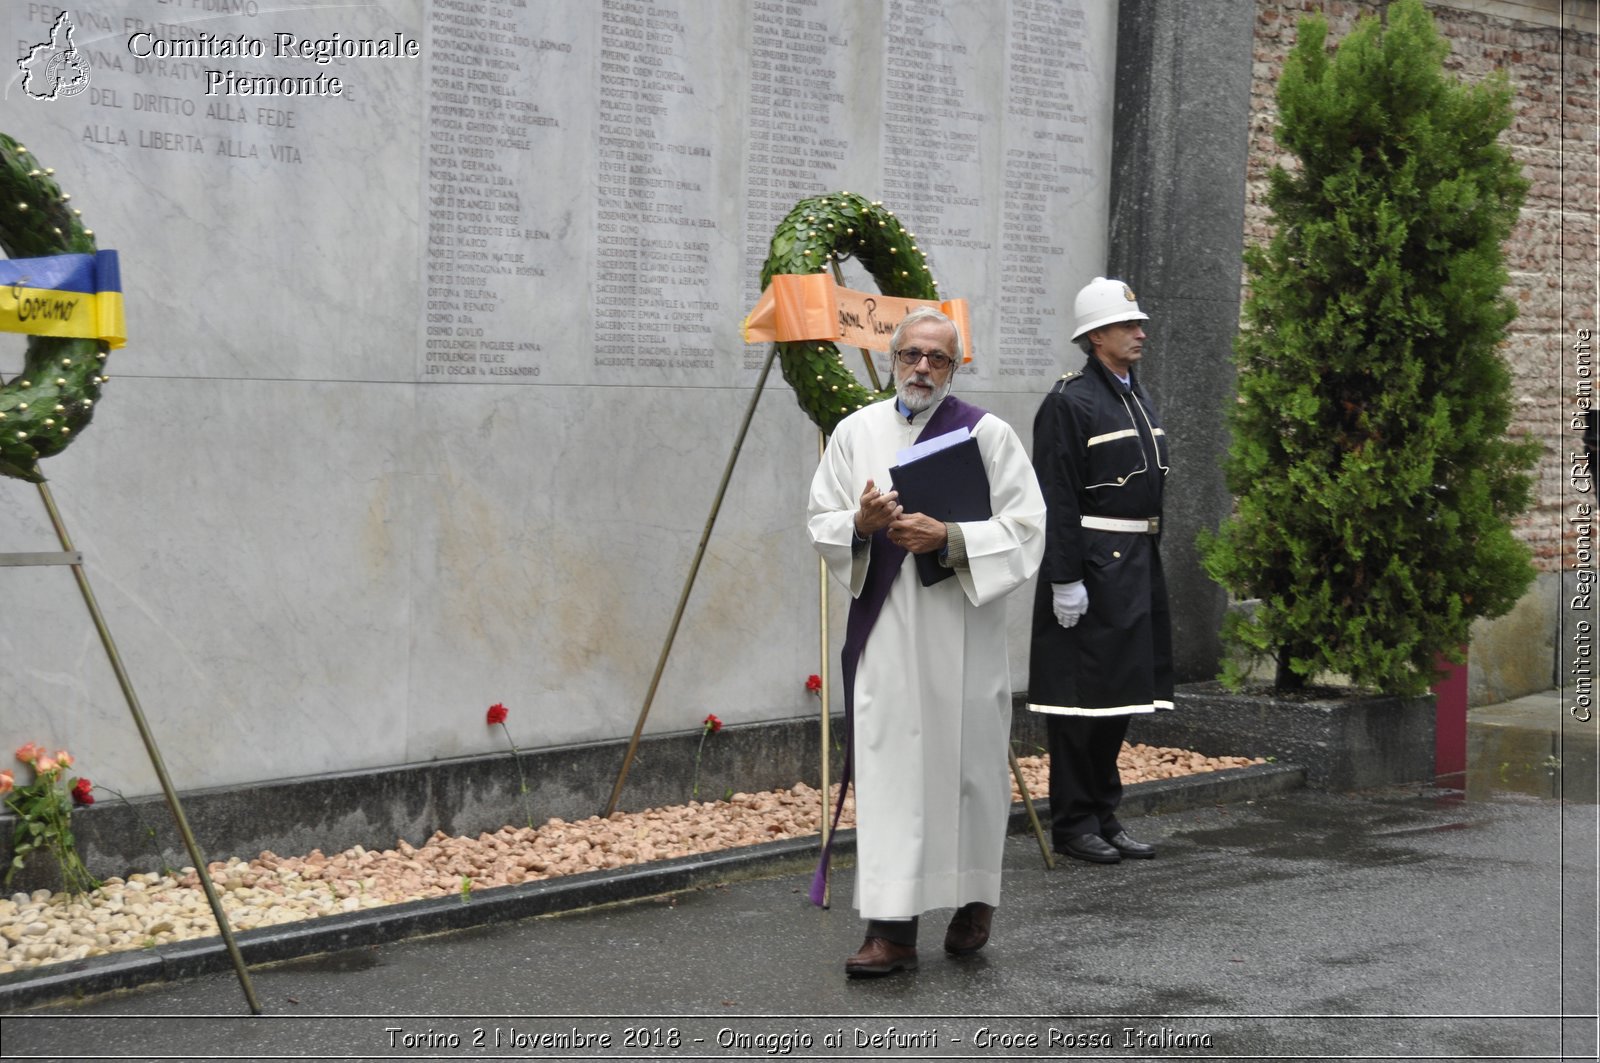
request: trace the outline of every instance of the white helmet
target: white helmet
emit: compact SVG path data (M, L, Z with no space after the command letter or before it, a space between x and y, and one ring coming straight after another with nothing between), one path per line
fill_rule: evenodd
M1096 277L1076 294L1074 306L1076 318L1075 330L1071 338L1075 340L1096 328L1123 321L1147 320L1149 316L1140 311L1133 291L1121 280Z

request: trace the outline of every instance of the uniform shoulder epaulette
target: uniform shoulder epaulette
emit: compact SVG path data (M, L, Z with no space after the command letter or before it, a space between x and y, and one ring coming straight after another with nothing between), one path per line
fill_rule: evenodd
M1057 380L1050 390L1056 393L1061 393L1067 385L1071 383L1073 380L1082 378L1084 374L1080 371L1077 371L1064 374Z

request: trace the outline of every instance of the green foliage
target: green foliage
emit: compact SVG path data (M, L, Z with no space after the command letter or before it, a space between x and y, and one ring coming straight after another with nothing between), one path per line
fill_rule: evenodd
M0 475L36 482L44 479L37 465L39 458L60 452L89 424L100 389L107 345L95 340L32 336L28 342L23 374L0 387ZM95 253L95 239L53 179L53 170L41 167L28 150L7 135L0 134L0 248L11 258L29 258L71 253Z
M1447 49L1419 0L1400 0L1389 8L1387 26L1362 18L1330 57L1321 15L1305 18L1279 84L1279 143L1298 158L1297 169L1274 168L1268 200L1277 224L1271 243L1246 252L1249 292L1236 353L1239 400L1229 417L1234 440L1226 469L1237 512L1201 544L1207 572L1239 598L1261 600L1251 612L1231 617L1223 634L1236 653L1223 678L1237 683L1254 657L1276 656L1279 686L1299 686L1320 673L1340 673L1383 692L1420 693L1435 679L1435 655L1454 655L1474 618L1506 613L1534 577L1528 550L1511 535L1509 520L1528 506L1536 441L1507 439L1512 406L1509 373L1497 350L1515 313L1501 251L1528 185L1498 136L1511 122L1510 91L1502 77L1467 86L1444 74Z
M903 298L938 299L937 289L923 253L892 211L851 192L841 192L800 200L775 229L759 282L764 291L774 275L827 272L830 261L856 256L885 294ZM885 396L861 385L843 362L837 347L829 341L778 343L778 356L783 374L796 393L799 404L822 431L829 434L838 421L851 412Z
M72 764L71 757L61 750L53 759L40 747L30 743L17 751L17 757L35 771L34 781L25 785L14 785L11 771L0 772L0 792L5 794L4 806L16 816L11 862L0 882L7 887L35 854L42 852L54 858L66 893L74 895L94 891L100 884L88 871L76 849L75 837L71 829L72 791L80 786L85 793L92 787L86 780L68 779L65 769Z

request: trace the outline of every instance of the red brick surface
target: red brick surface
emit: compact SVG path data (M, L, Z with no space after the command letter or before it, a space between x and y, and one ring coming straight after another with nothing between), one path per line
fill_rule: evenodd
M1438 28L1452 48L1446 68L1472 81L1502 70L1514 89L1515 118L1504 138L1531 183L1520 221L1506 247L1511 291L1520 309L1504 351L1512 371L1516 400L1513 431L1532 433L1545 447L1535 471L1534 506L1517 524L1519 536L1532 547L1541 572L1571 566L1573 544L1561 536L1563 500L1571 501L1567 456L1578 440L1567 428L1574 404L1576 357L1570 349L1581 328L1595 330L1597 217L1596 34L1507 20L1488 14L1429 4ZM1307 12L1320 11L1329 19L1329 41L1340 41L1360 14L1376 15L1383 3L1342 0L1257 0L1245 237L1251 243L1265 242L1272 230L1264 200L1271 166L1294 162L1274 141L1276 77L1295 39L1296 22Z

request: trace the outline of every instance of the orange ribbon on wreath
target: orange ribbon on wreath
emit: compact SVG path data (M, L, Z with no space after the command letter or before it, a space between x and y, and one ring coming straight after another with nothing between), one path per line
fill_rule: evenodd
M858 291L837 285L829 273L773 275L771 282L741 326L745 343L828 341L887 353L893 330L913 308L930 305L946 314L961 332L966 363L972 360L969 316L966 299L938 300L903 298Z

